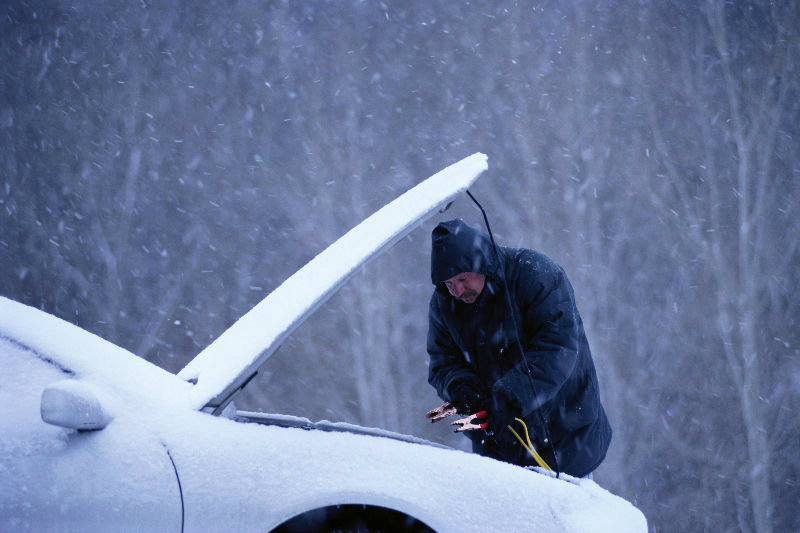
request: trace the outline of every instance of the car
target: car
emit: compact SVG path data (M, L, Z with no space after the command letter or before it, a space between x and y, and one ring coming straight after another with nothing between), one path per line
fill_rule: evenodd
M237 411L233 400L288 335L345 281L360 265L382 252L463 191L486 169L486 157L478 153L432 176L369 217L293 275L175 375L107 341L43 311L0 296L0 512L0 532L101 531L501 531L542 530L565 531L648 531L645 517L635 506L588 480L515 466L410 436L343 423L315 422L299 417Z

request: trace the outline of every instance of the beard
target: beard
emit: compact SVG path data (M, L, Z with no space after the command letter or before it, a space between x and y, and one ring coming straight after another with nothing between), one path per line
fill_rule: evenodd
M475 291L470 291L463 294L458 298L464 303L465 303L469 304L474 303L478 296L478 293Z

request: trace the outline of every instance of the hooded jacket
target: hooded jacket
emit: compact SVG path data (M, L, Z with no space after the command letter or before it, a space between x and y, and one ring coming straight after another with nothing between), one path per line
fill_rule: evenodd
M467 383L480 394L494 432L468 431L475 452L522 466L535 465L535 461L507 428L517 417L524 420L534 446L548 465L575 476L582 477L592 472L604 460L611 438L611 428L600 400L597 376L571 285L562 268L542 253L528 249L493 246L489 236L457 219L438 224L432 234L431 279L436 288L430 300L427 348L430 357L429 382L444 401L453 401L453 391ZM476 272L486 275L484 288L475 303L467 304L450 296L443 282L462 272Z

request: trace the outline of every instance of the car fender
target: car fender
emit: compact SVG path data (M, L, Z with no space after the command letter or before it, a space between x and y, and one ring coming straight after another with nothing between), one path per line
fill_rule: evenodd
M365 504L391 508L418 519L437 531L528 531L534 524L545 524L553 530L603 530L603 524L586 521L607 514L618 517L639 512L627 502L599 488L595 483L562 475L561 479L465 452L365 435L239 423L194 411L191 416L168 427L169 444L184 488L186 531L228 531L269 530L292 517L315 508L343 504Z

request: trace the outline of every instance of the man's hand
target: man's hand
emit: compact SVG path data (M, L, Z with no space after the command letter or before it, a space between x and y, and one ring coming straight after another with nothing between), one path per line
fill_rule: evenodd
M489 411L491 415L486 426L487 432L491 435L497 434L505 430L508 424L513 422L519 411L515 406L514 402L505 395L501 390L491 395L489 403Z
M475 413L482 409L482 399L475 387L468 383L460 383L455 386L451 394L452 401L450 402L456 409L459 414L468 415Z

